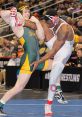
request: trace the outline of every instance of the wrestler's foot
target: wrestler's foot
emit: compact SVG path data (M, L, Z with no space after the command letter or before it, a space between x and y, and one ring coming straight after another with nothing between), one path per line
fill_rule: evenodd
M7 114L2 110L4 109L0 109L0 116L7 116Z
M64 97L62 90L56 90L55 97L60 104L67 104L68 102Z
M45 104L45 116L52 116L53 114L53 112L51 110L51 105L47 104Z
M10 24L8 24L12 27L15 27L17 24L17 10L14 6L12 9L11 7L10 14Z
M11 18L12 17L16 17L17 13L17 11L16 7L12 7L14 8L11 8L10 13Z

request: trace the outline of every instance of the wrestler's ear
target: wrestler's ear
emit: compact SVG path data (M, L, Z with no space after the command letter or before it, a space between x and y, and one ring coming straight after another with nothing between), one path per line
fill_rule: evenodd
M57 18L56 16L52 16L51 20L53 24L54 24L54 23Z
M48 20L50 19L45 15L44 15L40 18L43 20L49 21Z

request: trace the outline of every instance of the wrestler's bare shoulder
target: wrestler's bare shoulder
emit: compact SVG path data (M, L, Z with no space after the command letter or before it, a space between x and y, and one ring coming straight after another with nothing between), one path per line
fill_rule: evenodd
M72 41L74 37L74 32L72 28L69 24L63 24L60 28L57 34L59 37L63 37L61 36L62 34L67 35L66 37L68 41Z
M45 20L40 20L41 25L43 25L43 26L47 24Z

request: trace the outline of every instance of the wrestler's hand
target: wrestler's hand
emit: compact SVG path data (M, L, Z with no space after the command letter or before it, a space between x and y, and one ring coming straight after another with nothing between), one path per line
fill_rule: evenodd
M44 40L45 38L44 30L40 22L36 17L32 16L30 19L30 21L34 22L36 25L37 30L36 28L36 34L39 40Z
M12 9L11 7L10 14L10 25L11 27L15 27L16 25L16 21L17 23L16 19L17 15L17 10L14 6Z
M32 72L34 72L38 66L39 62L37 61L35 61L30 65L34 67L33 68Z
M35 22L33 23L38 23L40 21L34 16L33 15L30 19L30 21Z
M1 13L2 9L0 9L0 16L1 18Z

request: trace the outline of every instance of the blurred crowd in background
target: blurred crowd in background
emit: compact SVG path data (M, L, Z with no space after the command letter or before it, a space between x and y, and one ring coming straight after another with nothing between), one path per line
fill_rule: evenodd
M32 16L35 13L37 15L41 13L43 13L44 16L45 14L45 12L50 8L54 8L57 12L58 16L63 19L67 22L73 27L75 34L74 40L75 42L72 55L70 59L66 65L69 66L73 66L82 67L82 0L0 0L0 9L10 9L14 6L19 10L21 10L24 6L28 6L29 10L30 9ZM0 18L0 57L7 57L11 58L12 54L13 51L17 53L17 57L21 57L24 51L22 46L20 44L17 38L13 33L10 27L4 22L2 18ZM45 42L40 42L40 55L43 56L48 50L44 43Z

